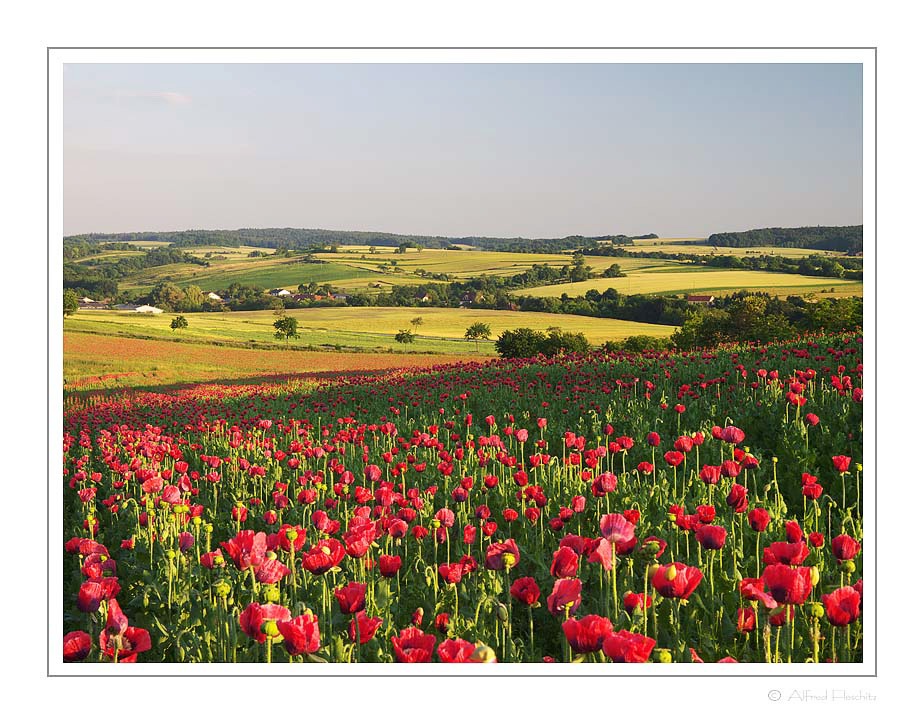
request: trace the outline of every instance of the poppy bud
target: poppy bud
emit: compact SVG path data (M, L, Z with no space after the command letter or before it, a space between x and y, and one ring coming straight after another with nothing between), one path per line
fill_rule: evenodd
M853 560L847 560L842 563L842 568L844 572L848 573L852 573L856 570L856 566Z
M200 526L202 524L202 520L200 516L195 516L192 520L194 525L196 526Z
M814 587L818 584L820 576L819 570L817 566L813 566L811 569L811 583Z
M665 574L664 574L667 581L673 581L676 577L678 572L675 565L671 564L666 570Z
M213 525L211 524L206 524L205 527L205 532L208 533L212 533L213 531Z
M262 632L272 639L280 634L276 621L272 620L268 620L262 627Z
M507 623L509 619L509 613L507 607L503 603L499 603L497 607L497 617L501 623Z
M436 528L440 528L441 524L440 520L436 519L435 518L432 522L432 527L436 529Z
M231 588L228 582L221 580L215 586L217 595L224 598L229 595Z
M824 614L824 607L819 603L812 603L808 608L811 617L816 618L821 618Z
M267 602L272 603L276 602L280 600L280 588L276 585L268 585L264 587L263 593L264 597Z
M658 662L663 663L672 663L672 656L671 652L667 649L657 649L657 658Z
M171 561L175 558L175 551L171 549L166 552L166 555L167 559Z

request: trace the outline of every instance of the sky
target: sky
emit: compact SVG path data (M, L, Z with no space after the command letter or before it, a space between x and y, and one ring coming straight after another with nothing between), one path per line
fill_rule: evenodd
M861 65L851 64L67 64L64 69L64 234L256 227L298 227L451 236L539 237L655 233L662 237L698 237L759 227L862 224L863 145Z

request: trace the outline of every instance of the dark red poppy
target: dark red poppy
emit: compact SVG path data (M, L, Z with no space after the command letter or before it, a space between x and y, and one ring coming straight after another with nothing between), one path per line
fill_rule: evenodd
M785 531L788 542L798 542L803 540L803 532L798 523L792 520L785 522Z
M92 645L92 640L89 634L83 631L74 631L67 634L63 637L63 662L74 662L83 660L90 652Z
M345 553L344 546L335 538L321 540L303 556L302 564L304 568L314 575L321 575L340 563L344 559Z
M667 463L671 466L675 467L681 464L685 457L683 453L676 451L669 451L664 454L664 458Z
M349 625L349 634L352 642L356 642L357 638L357 628L359 628L360 645L366 644L372 639L383 622L382 618L376 617L368 617L365 611L359 611L351 621Z
M430 662L437 640L435 635L426 634L419 629L412 626L404 629L396 636L392 636L391 639L395 655L396 661L400 663L423 663Z
M284 640L284 647L291 656L315 653L321 646L320 628L318 617L310 612L289 620L276 620L277 627Z
M801 565L809 554L809 549L804 541L798 541L793 543L785 542L775 542L766 547L763 552L763 557L765 565L771 565L779 563L794 566Z
M515 540L511 539L505 542L492 543L488 547L486 552L485 567L491 570L503 571L511 569L519 564L520 558L520 553Z
M137 654L151 649L152 645L149 634L145 629L129 626L119 635L112 634L106 629L100 633L100 647L107 658L114 659L115 650L118 649L118 662L123 663L133 663L137 661Z
M239 570L246 570L251 566L258 566L264 561L267 550L267 541L265 532L256 532L252 530L241 530L232 539L221 544L226 554Z
M259 643L264 643L268 636L263 630L265 624L270 621L278 622L291 620L291 613L286 607L274 604L267 604L263 605L253 602L239 615L239 624L244 633Z
M337 598L341 612L345 614L353 614L363 610L365 606L367 586L365 583L350 582L345 586L335 590L335 597Z
M861 595L853 586L842 586L829 594L823 595L821 599L824 606L827 619L832 626L846 626L858 618L860 611Z
M748 515L748 520L751 527L756 531L761 533L766 530L771 518L767 510L763 508L756 508L749 511Z
M556 580L551 593L547 599L546 604L550 613L555 616L561 616L565 614L565 609L570 616L579 608L582 599L581 595L582 585L580 579L574 578Z
M811 567L793 567L783 564L774 564L765 567L762 577L765 585L776 601L787 604L801 605L810 594L812 587Z
M654 587L661 596L668 598L687 599L701 582L703 575L698 568L678 562L659 566L652 576L652 583Z
M718 550L723 548L726 539L727 533L724 527L711 524L705 524L699 526L695 531L696 538L704 549L711 550Z
M655 639L639 634L629 632L625 630L610 633L605 639L602 646L603 653L615 663L644 663L648 660L656 642Z
M721 474L721 466L714 466L706 465L701 468L700 477L705 484L715 485L719 482Z
M757 613L755 608L747 606L738 608L737 625L737 631L743 634L748 633L756 629L757 621Z
M562 627L566 638L574 653L579 654L591 653L601 649L605 638L613 632L613 625L608 618L596 615L587 615L580 619L571 618L563 622Z
M538 586L533 578L526 576L518 579L513 582L511 586L511 596L522 603L531 606L538 602L540 591Z
M832 553L839 562L853 559L860 551L861 547L859 542L853 538L844 534L834 537L831 544Z
M378 562L380 572L383 577L392 577L396 575L401 568L402 560L399 555L384 555L380 555Z
M636 612L640 613L651 606L653 602L652 595L640 593L628 592L623 596L623 604L626 611L630 616Z
M747 489L740 484L733 484L730 492L726 500L729 506L739 513L745 512L748 506Z

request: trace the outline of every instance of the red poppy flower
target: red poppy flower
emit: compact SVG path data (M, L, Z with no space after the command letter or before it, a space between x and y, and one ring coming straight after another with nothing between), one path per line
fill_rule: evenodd
M680 562L659 566L652 576L652 583L657 592L664 597L670 598L687 599L701 582L703 575L698 568L686 565Z
M738 609L737 626L737 631L743 634L748 633L756 629L757 621L757 613L755 607L741 607Z
M562 627L566 638L574 653L579 654L591 653L600 650L606 637L613 632L613 625L608 618L596 615L587 615L580 619L571 618L563 622Z
M419 663L430 662L436 643L436 636L424 633L419 628L409 627L402 630L397 637L392 635L391 639L395 654L396 661L400 663Z
M508 570L518 565L520 560L520 553L515 540L511 539L505 542L492 543L487 549L485 561L485 565L487 569L501 571Z
M624 630L612 633L605 638L602 647L603 653L615 663L645 663L649 658L655 644L655 639L639 634L629 632Z
M230 540L221 544L226 553L239 570L245 570L252 566L258 566L264 561L267 550L266 534L262 532L257 533L252 530L241 530Z
M82 660L90 653L92 642L90 635L83 631L75 631L67 634L63 637L63 658L64 662L74 662Z
M446 639L437 646L437 654L441 663L468 663L470 658L476 649L476 645L460 638L456 639Z
M771 518L767 510L763 508L755 508L748 512L748 520L751 527L758 532L763 532L766 530Z
M667 463L671 466L675 467L681 464L685 457L683 453L676 451L669 451L664 454L664 458Z
M274 604L261 605L254 602L249 604L239 617L239 624L244 633L261 644L267 640L267 636L262 629L265 623L269 621L281 622L291 620L291 613L286 607Z
M568 546L563 546L555 552L550 568L550 574L556 578L570 578L577 574L579 567L579 554Z
M302 561L303 567L314 575L321 575L338 565L344 558L345 554L344 546L336 539L322 539L304 555Z
M811 532L808 537L809 543L815 548L819 548L823 546L824 542L824 537L822 533L816 532Z
M566 579L559 579L555 581L553 589L546 602L549 612L556 616L560 616L565 614L565 609L567 609L569 615L575 613L581 603L582 598L581 594L582 586L580 579L572 578Z
M381 618L377 617L368 617L365 611L361 611L355 614L355 618L350 621L349 628L349 634L352 642L356 642L356 631L359 626L360 645L366 644L372 639L383 622Z
M860 551L861 547L859 542L853 538L844 534L834 537L831 544L832 553L839 562L853 559Z
M730 492L726 499L729 506L739 513L745 512L748 506L747 489L740 484L733 484Z
M704 465L700 473L700 478L705 484L715 485L719 482L721 474L721 466L716 466Z
M785 529L787 541L792 543L802 541L803 539L803 532L798 523L792 520L785 522Z
M438 571L441 578L450 584L455 584L459 583L464 574L463 565L459 563L444 563L439 566Z
M261 565L256 568L255 573L256 579L259 583L269 585L277 583L285 576L291 573L290 569L283 563L276 559L266 559Z
M708 524L704 524L695 529L695 534L696 538L704 549L711 550L718 550L723 548L727 534L725 527Z
M128 626L120 636L112 634L106 629L100 633L100 645L106 657L113 659L117 647L118 653L118 662L123 663L133 663L137 661L137 654L151 649L152 645L149 634L145 629Z
M352 614L363 610L365 606L367 585L364 583L350 582L345 586L335 590L335 597L337 598L341 612L347 614Z
M741 444L745 439L745 435L744 431L735 426L727 426L722 429L720 439L727 443L734 444Z
M766 565L771 565L779 563L792 566L801 565L809 554L809 549L804 541L798 541L793 543L785 542L774 542L764 549L763 554L764 561Z
M526 576L518 579L513 582L511 586L511 596L522 603L531 606L538 602L540 591L538 586L533 578Z
M290 656L315 653L321 646L320 628L318 617L310 612L289 620L277 620L277 627L284 640L284 646Z
M634 538L635 527L623 514L606 514L600 518L600 531L604 538L615 544L627 542Z
M833 456L832 459L834 465L837 471L841 473L847 472L849 468L851 462L851 458L847 456Z
M762 577L765 585L776 601L787 604L801 605L810 594L812 587L811 568L805 566L796 568L783 564L774 564L765 567Z
M829 594L823 595L821 599L825 609L827 620L834 626L846 626L858 618L860 611L861 595L853 586L843 586Z
M380 555L378 562L380 572L383 577L392 577L396 575L400 569L402 562L400 555Z
M777 603L772 596L764 592L764 580L761 578L744 578L740 580L739 587L740 593L743 598L750 600L758 600L767 608L772 609L776 607Z
M649 446L655 447L659 446L661 442L661 438L657 432L651 432L647 435L646 439Z
M647 594L630 592L630 591L623 596L623 604L627 614L632 615L636 610L639 614L651 606L653 602L653 597Z

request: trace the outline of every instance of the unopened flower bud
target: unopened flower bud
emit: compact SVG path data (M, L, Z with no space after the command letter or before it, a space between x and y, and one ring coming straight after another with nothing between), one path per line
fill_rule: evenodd
M192 521L195 526L200 526L203 522L202 518L200 516L197 516L193 517Z
M820 578L820 574L819 570L817 566L813 566L811 569L811 584L815 587L818 583Z
M678 571L674 565L670 565L666 570L665 574L664 574L667 581L673 581L676 577L678 575Z
M667 649L657 649L657 656L658 662L663 663L672 663L672 656L671 652Z
M503 603L499 603L497 607L497 616L501 623L506 623L509 619L509 613L507 607Z
M852 573L856 570L856 566L854 560L847 560L842 563L842 568L844 572L848 573Z
M269 638L274 638L280 634L276 621L270 620L263 625L262 630Z
M280 600L280 591L278 586L274 585L269 585L264 588L263 593L265 600L272 603Z
M809 614L814 618L821 618L824 614L824 608L822 604L818 603L813 603L808 606Z

